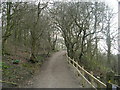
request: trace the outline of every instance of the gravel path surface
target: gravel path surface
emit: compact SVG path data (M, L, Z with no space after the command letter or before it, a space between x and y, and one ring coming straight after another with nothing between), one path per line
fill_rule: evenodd
M65 52L66 51L60 51L55 53L48 59L50 60L48 60L44 63L40 69L40 73L33 78L31 82L34 82L28 87L33 88L80 88L79 82L78 81L73 72L71 71L66 59Z

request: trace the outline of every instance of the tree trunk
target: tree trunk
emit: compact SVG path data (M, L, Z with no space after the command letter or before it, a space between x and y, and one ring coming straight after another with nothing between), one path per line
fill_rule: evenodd
M5 48L5 44L10 35L10 23L11 15L10 17L11 11L11 5L12 3L11 2L7 2L7 22L6 29L5 33L2 38L3 38L2 43L2 54L5 54L6 53Z
M32 63L36 63L37 61L36 62L35 50L35 40L32 39L32 44L31 49L30 62Z

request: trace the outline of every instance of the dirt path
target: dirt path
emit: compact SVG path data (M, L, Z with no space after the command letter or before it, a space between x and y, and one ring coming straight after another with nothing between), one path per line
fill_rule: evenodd
M46 61L41 68L41 72L32 79L33 84L30 86L28 87L35 88L79 88L80 86L75 76L71 70L70 69L67 63L65 55L65 51L62 51L58 52L52 55L49 60Z

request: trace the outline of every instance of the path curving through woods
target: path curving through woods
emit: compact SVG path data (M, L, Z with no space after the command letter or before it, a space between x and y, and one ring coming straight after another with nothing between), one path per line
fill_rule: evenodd
M40 73L33 78L31 82L33 82L33 84L28 87L32 88L80 88L79 82L78 81L76 77L72 71L71 71L66 59L65 53L67 52L63 51L60 51L55 53L42 65L42 67L40 69Z

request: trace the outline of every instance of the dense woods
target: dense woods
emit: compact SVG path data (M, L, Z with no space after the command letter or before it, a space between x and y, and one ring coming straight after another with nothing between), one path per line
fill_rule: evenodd
M16 61L17 59L20 63L19 59L21 60L22 66L18 67L23 67L29 65L31 65L27 67L34 67L37 63L39 63L43 62L45 58L49 56L53 52L57 50L66 49L69 57L79 62L80 65L84 66L86 70L93 71L97 77L98 76L103 77L101 81L106 82L106 76L107 72L111 72L115 74L119 73L118 72L117 67L117 57L118 56L113 53L112 52L113 48L116 48L116 46L114 47L114 43L116 43L117 34L116 29L112 28L112 19L113 21L115 15L114 14L112 10L109 6L102 2L57 2L51 3L47 2L45 3L37 2L39 3L33 2L2 2L0 6L2 9L0 13L2 16L2 26L1 24L2 32L2 44L3 66L3 80L12 81L14 80L12 76L8 78L5 78L9 76L8 74L7 74L11 68L11 62L18 62ZM104 52L99 48L101 48L101 44L107 47L104 48ZM27 68L25 72L30 70L31 69ZM15 72L20 72L18 71L12 71ZM14 68L17 67L13 65Z
M49 28L51 27L49 26L50 22L48 16L43 14L44 10L47 6L47 4L42 5L38 4L38 6L31 3L29 4L25 3L21 3L17 2L18 3L6 2L8 3L3 3L4 5L2 13L3 13L2 22L3 20L3 37L3 54L6 53L8 53L7 49L5 47L6 43L13 44L14 47L14 45L17 46L15 47L20 46L25 48L29 50L25 50L30 53L30 60L33 62L35 62L36 56L39 52L38 50L40 49L41 51L43 48L43 52L41 53L49 53L49 49L52 47L49 47L50 42L48 42L49 37L50 38L48 34L51 33ZM13 38L12 39L8 40L9 38ZM42 44L44 44L44 48L43 46ZM46 25L45 27L43 26ZM14 49L16 50L16 48ZM41 42L43 43L40 43ZM45 44L46 43L48 44Z
M55 45L57 37L54 41L54 37L53 39L52 37L57 34L54 34L54 29L51 28L51 23L50 19L48 15L48 10L46 9L48 5L48 3L42 4L40 3L39 2L37 6L35 3L23 2L3 2L2 5L2 45L3 63L3 70L5 70L3 73L3 80L7 78L5 77L11 78L11 80L14 76L15 75L18 76L15 73L19 73L19 68L17 68L18 70L12 72L16 72L12 75L9 72L9 70L7 71L5 67L4 69L4 66L9 68L11 69L12 67L8 67L11 66L11 62L16 63L21 62L23 63L23 66L21 67L28 67L24 65L25 64L31 64L26 62L36 63L40 63L44 61L45 57L49 56L52 50L55 50ZM30 67L33 65L27 65ZM6 73L8 73L11 75L9 75ZM7 76L11 76L12 77L9 77ZM8 60L10 59L11 61ZM13 66L14 69L15 67ZM5 62L5 66L4 64ZM21 73L23 73L22 71ZM35 65L36 67L36 64Z

